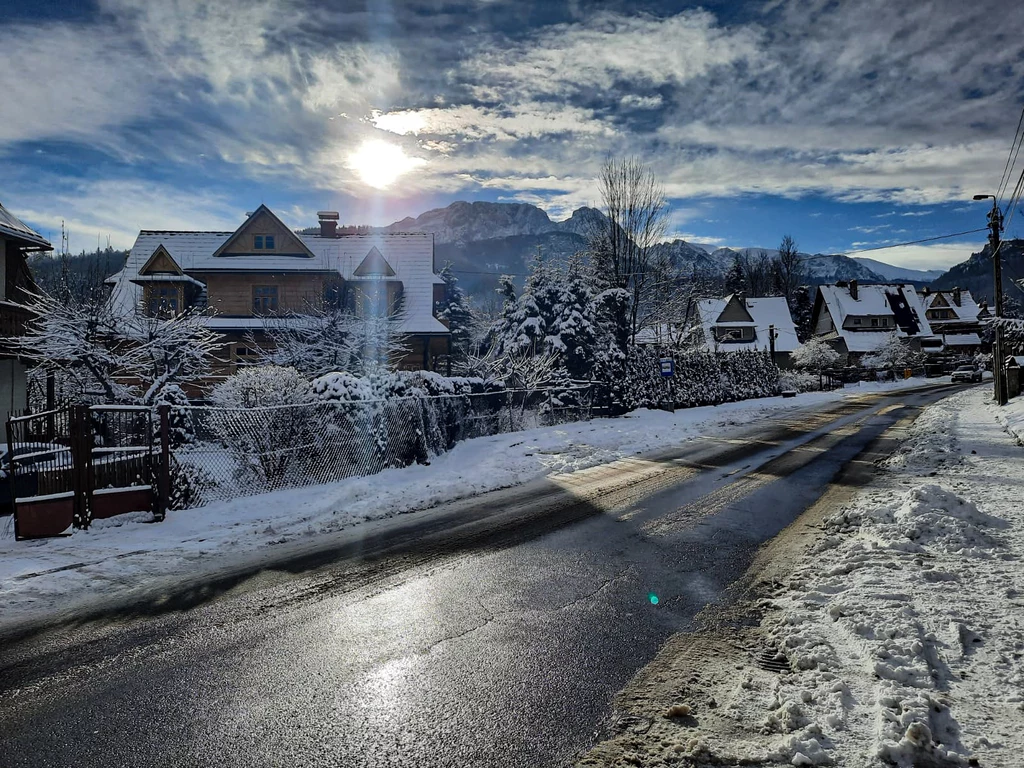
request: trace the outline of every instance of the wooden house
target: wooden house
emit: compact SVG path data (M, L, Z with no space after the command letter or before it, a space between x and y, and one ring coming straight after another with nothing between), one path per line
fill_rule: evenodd
M222 336L224 346L214 370L218 378L231 374L241 365L252 364L258 352L251 343L270 344L266 332L268 321L280 326L325 309L345 307L360 317L392 316L409 352L399 364L404 369L437 369L449 352L450 335L446 326L435 316L434 305L443 295L443 280L435 273L433 235L426 233L339 232L337 212L319 212L319 230L312 234L294 233L266 205L261 205L233 232L141 230L121 272L109 279L112 306L118 313L174 314L193 308L203 311L207 326Z
M33 316L24 305L29 293L36 290L27 262L27 257L32 253L52 250L51 244L43 237L23 223L0 204L0 313L0 417L5 422L12 411L24 410L28 406L26 370L25 362L18 357L16 350L1 340L25 335L27 323Z

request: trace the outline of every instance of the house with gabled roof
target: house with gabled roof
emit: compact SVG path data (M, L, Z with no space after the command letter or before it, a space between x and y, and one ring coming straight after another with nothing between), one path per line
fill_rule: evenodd
M863 355L873 352L885 344L893 333L908 340L912 348L925 353L933 353L942 351L942 341L934 335L927 317L924 303L912 284L876 284L860 285L856 279L818 287L812 313L812 332L814 336L828 342L840 353L847 356L847 364L857 364Z
M928 288L924 288L919 291L925 307L927 319L935 335L941 339L944 351L954 357L972 356L981 351L983 333L991 318L991 314L986 304L978 304L969 291L958 288L934 291Z
M17 218L0 203L0 338L6 339L25 335L28 323L34 315L23 305L37 289L27 263L28 257L34 253L52 251L52 244ZM11 347L0 341L0 417L5 423L11 412L26 409L28 405L26 365Z
M690 339L704 347L721 352L727 352L748 349L769 351L774 348L774 361L781 367L790 367L790 354L799 344L795 325L785 297L746 298L743 294L734 294L721 298L698 299ZM770 336L774 333L774 346Z
M449 352L449 330L434 314L435 303L443 296L443 280L435 273L433 235L425 233L338 232L338 212L319 212L320 229L309 235L293 232L265 205L259 206L234 232L141 230L121 272L108 279L112 309L123 315L140 312L152 316L176 314L191 309L202 311L207 326L221 335L225 346L216 371L222 377L255 360L251 340L269 344L264 331L270 317L276 328L328 307L344 307L365 318L392 316L409 352L399 366L408 369L435 369Z

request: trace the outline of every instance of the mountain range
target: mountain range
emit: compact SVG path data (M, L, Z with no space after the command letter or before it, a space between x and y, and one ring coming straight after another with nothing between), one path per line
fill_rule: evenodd
M396 222L382 229L389 232L428 232L434 234L437 265L450 261L460 281L469 292L486 301L493 298L493 290L500 274L525 275L530 260L539 248L547 258L558 262L585 248L589 234L599 230L606 222L604 214L595 208L581 207L564 221L553 221L545 211L529 203L459 202ZM927 285L944 276L941 270L917 270L898 267L870 258L854 258L839 254L801 254L805 279L813 285L853 279L868 283L896 281ZM713 278L722 278L738 257L757 258L762 252L777 258L777 250L758 248L709 248L680 239L658 245L677 267Z

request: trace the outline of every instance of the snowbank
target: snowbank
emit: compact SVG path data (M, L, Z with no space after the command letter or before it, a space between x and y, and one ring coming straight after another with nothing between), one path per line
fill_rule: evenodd
M832 401L847 396L929 383L921 379L896 384L874 383L830 393L810 393L791 400L773 398L676 411L637 411L619 418L561 425L464 441L426 466L416 465L329 484L278 491L170 513L164 522L153 525L148 514L132 514L94 523L90 529L62 539L14 542L12 518L0 518L0 590L3 594L0 631L29 619L72 610L81 603L127 593L158 578L197 577L249 559L271 560L278 545L324 542L360 522L385 518L528 481L547 474L571 472L637 454L676 445L701 434L722 432L773 412Z

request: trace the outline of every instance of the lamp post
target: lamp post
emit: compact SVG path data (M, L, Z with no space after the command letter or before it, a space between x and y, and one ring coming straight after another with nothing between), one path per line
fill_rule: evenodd
M988 221L990 230L989 239L993 260L995 317L993 339L993 361L994 391L996 402L1000 405L1005 405L1007 401L1005 383L1003 379L1003 361L1000 320L1002 316L1003 306L1003 298L1000 249L1000 233L1002 229L1002 215L995 196L988 194L979 194L972 197L976 201L992 198L993 203L992 208L988 215Z

